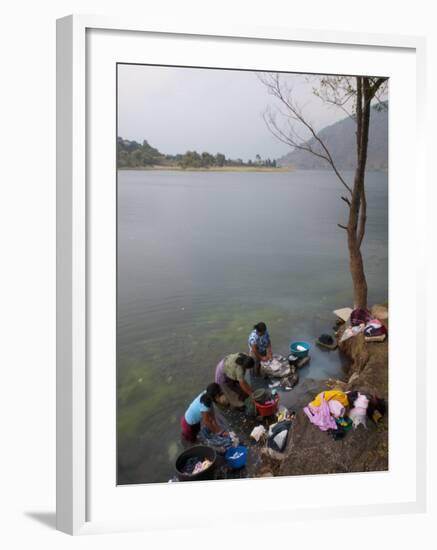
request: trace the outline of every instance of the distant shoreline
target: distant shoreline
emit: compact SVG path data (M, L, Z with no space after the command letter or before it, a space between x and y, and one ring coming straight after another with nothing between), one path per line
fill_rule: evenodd
M285 166L281 167L251 166L232 166L214 167L207 168L203 167L197 168L195 167L183 168L179 166L163 166L158 165L156 166L132 167L118 167L117 170L154 171L170 171L193 172L282 172L289 172L294 170L290 167Z
M270 167L265 167L261 166L257 167L253 166L229 166L204 168L206 167L197 168L193 167L189 168L184 168L177 166L158 166L130 167L117 167L117 171L124 171L128 170L135 171L170 171L193 172L267 172L272 173L276 172L281 173L299 171L316 171L321 172L330 171L330 168L323 169L319 168L297 168L292 166ZM388 168L370 168L365 171L368 172L382 172L388 174ZM351 168L342 170L345 172L353 172L354 168Z

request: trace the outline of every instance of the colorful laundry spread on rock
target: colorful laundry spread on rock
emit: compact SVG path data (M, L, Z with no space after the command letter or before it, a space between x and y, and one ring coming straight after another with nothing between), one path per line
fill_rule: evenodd
M321 400L322 393L325 401L329 401L332 399L339 401L346 408L349 404L348 398L346 393L342 391L338 390L327 390L327 391L319 393L313 401L309 403L309 406L316 407L320 406Z
M305 413L309 419L311 423L319 427L321 431L333 430L337 430L337 425L334 418L331 415L328 403L324 396L325 392L320 393L316 399L303 409ZM319 404L314 405L315 401Z

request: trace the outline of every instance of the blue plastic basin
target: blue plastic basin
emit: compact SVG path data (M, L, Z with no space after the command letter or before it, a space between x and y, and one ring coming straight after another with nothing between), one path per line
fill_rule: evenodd
M242 446L238 446L236 447L232 447L227 450L225 454L225 459L228 465L233 469L239 469L246 465L247 459L247 451L246 447ZM235 455L239 456L235 458L231 458Z
M308 356L310 348L311 347L309 343L302 341L298 341L296 342L292 342L289 347L290 353L299 358L303 358ZM306 350L302 351L297 350L298 345L299 346L306 348L304 349Z

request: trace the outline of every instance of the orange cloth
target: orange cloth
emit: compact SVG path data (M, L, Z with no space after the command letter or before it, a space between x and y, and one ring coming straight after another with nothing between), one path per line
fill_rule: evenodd
M330 390L319 393L313 401L308 405L311 407L319 407L321 403L321 395L323 392L325 401L329 401L333 399L338 401L345 407L349 406L347 395L343 392L339 390Z

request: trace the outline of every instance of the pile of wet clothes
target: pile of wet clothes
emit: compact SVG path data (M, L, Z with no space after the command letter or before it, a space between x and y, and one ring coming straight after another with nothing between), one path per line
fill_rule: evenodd
M357 308L351 312L350 322L352 327L363 326L364 335L368 337L375 337L382 336L387 334L387 330L380 320L373 318L371 312L366 309Z
M182 468L182 473L190 475L195 475L207 469L212 463L209 459L204 458L203 460L198 457L192 457L187 460Z
M266 378L270 378L270 382L269 387L277 389L279 391L289 391L299 382L299 376L296 371L297 368L296 364L292 363L289 358L287 358L279 354L274 354L271 361L261 362L261 371L265 379ZM298 357L294 359L298 362Z
M342 439L350 428L356 429L361 424L367 429L367 418L372 419L376 424L380 421L386 412L386 403L384 399L356 391L342 392L344 391L334 389L325 391L318 394L313 401L308 404L303 410L312 424L316 425L322 431L329 432L336 439Z
M226 436L221 433L215 433L211 431L205 426L203 426L200 431L198 435L198 441L208 446L213 448L216 452L220 454L224 454L231 446L238 446L239 440L235 433L231 431Z
M268 361L261 361L261 372L264 376L276 378L280 378L290 375L291 371L287 358L279 354L274 354L272 359Z
M372 317L371 313L365 309L356 309L352 311L350 318L350 326L345 329L340 340L342 342L355 335L363 332L366 340L370 341L375 340L383 341L387 334L387 329L381 321Z

